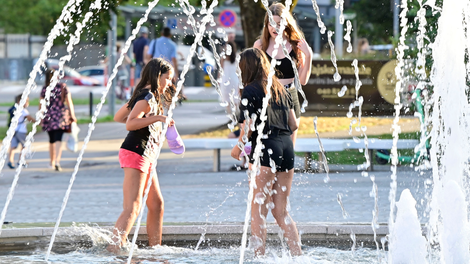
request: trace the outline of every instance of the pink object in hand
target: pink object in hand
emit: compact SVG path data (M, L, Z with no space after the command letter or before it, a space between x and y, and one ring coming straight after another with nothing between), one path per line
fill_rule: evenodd
M240 155L240 158L245 156L245 152L247 157L248 156L249 156L251 152L251 146L245 146L244 148L244 152L242 151Z
M177 130L175 125L171 126L170 125L167 129L166 136L168 144L169 147L172 152L176 154L183 154L185 150L185 147L183 142Z

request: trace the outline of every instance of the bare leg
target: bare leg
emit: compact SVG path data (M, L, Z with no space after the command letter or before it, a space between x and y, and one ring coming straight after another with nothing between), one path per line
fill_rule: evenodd
M51 167L54 167L56 163L56 142L54 143L50 143L49 147L50 159L50 163Z
M60 163L62 151L62 141L58 141L54 143L55 145L55 165L59 165Z
M284 232L284 236L286 239L292 256L297 256L302 254L301 249L301 245L299 236L297 228L295 223L289 214L287 210L287 201L290 193L294 172L293 168L287 172L277 172L277 180L273 187L276 192L272 195L272 199L274 204L274 208L272 209L272 213L276 221L279 226Z
M256 187L254 190L252 203L251 216L251 233L252 237L251 240L253 244L256 257L265 254L265 244L267 232L266 227L266 218L268 211L267 205L270 201L270 194L272 187L272 183L274 179L275 175L272 171L270 167L261 166L260 175L256 175ZM268 190L267 194L265 190Z
M142 194L144 189L144 185L147 178L147 174L133 168L124 168L123 197L123 210L116 222L113 232L113 238L114 244L110 244L107 249L112 252L117 252L122 245L127 241L127 237L140 211L142 203Z
M147 231L149 243L149 246L161 245L162 241L163 216L164 212L164 202L163 197L161 193L158 179L156 175L152 180L152 184L149 191L149 195L146 203L148 208L147 221Z
M10 147L9 150L9 163L10 161L13 165L14 163L14 151L16 148L16 147L14 148Z

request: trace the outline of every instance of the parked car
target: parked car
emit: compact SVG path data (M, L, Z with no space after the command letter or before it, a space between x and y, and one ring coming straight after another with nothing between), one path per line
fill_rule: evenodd
M101 85L105 85L105 70L104 65L97 65L93 66L87 66L77 69L78 73L82 75L82 76L86 76L98 80Z
M97 80L93 78L87 76L83 76L75 70L68 66L64 66L63 71L64 77L60 80L68 85L92 86L101 86L102 84ZM47 59L45 62L45 67L41 68L42 74L37 74L36 79L36 83L44 83L45 77L44 79L44 74L48 67L56 70L59 69L59 60L55 59ZM37 62L37 58L34 62L35 63Z
M64 66L64 76L61 81L66 83L67 85L96 86L102 86L102 84L96 79L87 76L83 76L75 70L67 66Z

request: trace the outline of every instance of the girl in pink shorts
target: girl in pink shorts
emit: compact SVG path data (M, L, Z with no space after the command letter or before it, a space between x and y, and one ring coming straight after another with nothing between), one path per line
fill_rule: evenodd
M129 132L121 146L119 157L120 164L124 171L123 194L123 210L116 222L113 233L113 243L108 246L108 251L117 252L126 243L128 235L141 209L144 192L151 175L152 163L155 159L157 144L162 131L162 125L169 118L163 115L163 106L169 104L176 91L172 83L174 71L170 63L160 58L149 61L142 71L142 77L128 103L119 109L113 120L126 124L126 128ZM152 181L146 204L148 208L147 221L147 229L149 246L161 245L164 204L157 177L152 177ZM174 122L171 118L168 122L170 126L174 126Z

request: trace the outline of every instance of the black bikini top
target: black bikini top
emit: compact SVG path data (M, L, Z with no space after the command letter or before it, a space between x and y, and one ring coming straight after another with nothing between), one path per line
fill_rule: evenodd
M277 63L278 63L275 67L276 72L275 75L278 79L287 79L294 78L295 76L291 61L286 57L282 58L284 59L277 59ZM293 49L289 54L290 57L294 59L296 58L296 55ZM271 62L272 58L266 51L265 53Z

